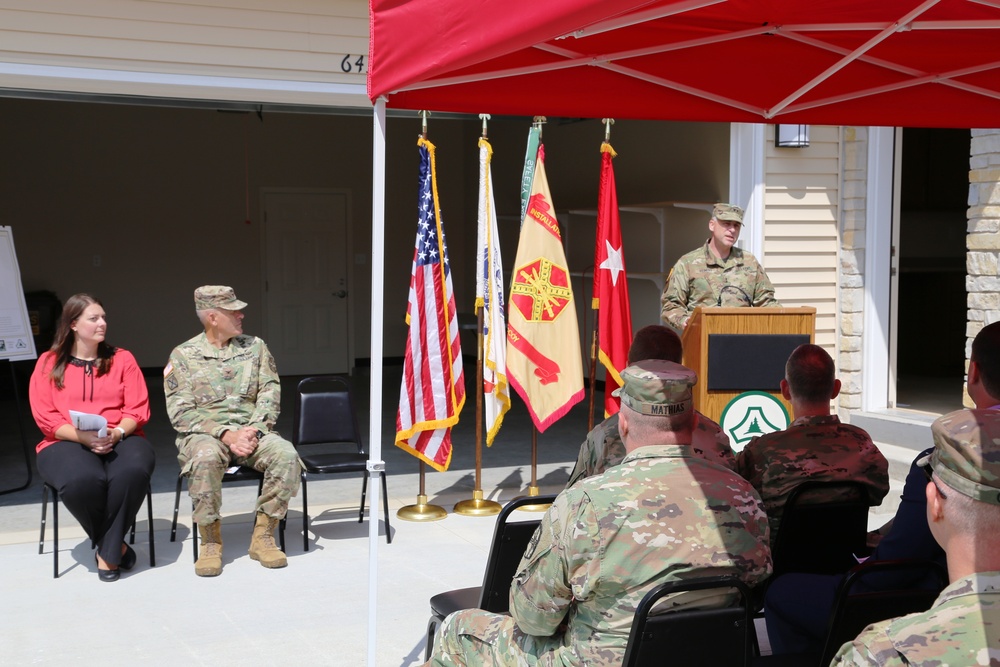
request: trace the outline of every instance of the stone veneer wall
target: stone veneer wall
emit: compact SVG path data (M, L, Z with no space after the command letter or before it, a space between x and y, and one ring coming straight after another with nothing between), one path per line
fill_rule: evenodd
M837 406L844 419L847 411L861 409L862 352L865 244L868 127L843 127L841 160L842 176L840 219L840 236L839 317L840 329L837 360L838 376L843 384Z
M966 283L968 312L966 356L966 372L973 339L983 326L1000 320L1000 272L998 268L1000 253L1000 129L973 129L971 133L970 168L970 182L968 202L967 271ZM973 405L964 389L964 403L968 408Z

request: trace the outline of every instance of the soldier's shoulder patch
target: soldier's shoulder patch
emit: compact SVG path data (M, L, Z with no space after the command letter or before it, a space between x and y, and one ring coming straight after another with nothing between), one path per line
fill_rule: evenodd
M541 535L541 529L536 529L533 534L525 551L523 558L526 560L530 560L533 556L539 543Z
M269 368L272 373L277 374L276 363L274 357L269 355L268 358L268 362Z
M174 373L171 373L165 377L165 382L169 390L176 390L179 385Z

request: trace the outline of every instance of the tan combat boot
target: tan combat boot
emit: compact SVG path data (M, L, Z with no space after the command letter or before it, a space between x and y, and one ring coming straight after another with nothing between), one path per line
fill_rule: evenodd
M251 559L258 561L266 568L281 568L287 566L287 560L285 555L277 546L274 541L273 532L280 520L272 518L263 513L257 513L256 520L249 551Z
M221 522L217 521L207 524L198 524L201 543L199 557L195 564L196 575L205 577L218 576L222 571L222 551Z

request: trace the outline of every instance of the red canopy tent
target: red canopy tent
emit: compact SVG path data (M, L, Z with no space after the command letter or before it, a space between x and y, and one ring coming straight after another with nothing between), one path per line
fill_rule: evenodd
M1000 127L1000 0L370 0L369 96L375 103L373 179L371 415L381 414L385 127L385 108L513 115L737 122L930 127ZM370 521L369 664L375 665L375 604L377 577L377 522ZM370 472L374 486L381 455L380 419L370 420ZM377 493L372 498L371 516L378 516Z
M476 113L712 121L948 127L996 127L1000 121L1000 0L646 0L371 0L369 97L387 96L387 107Z

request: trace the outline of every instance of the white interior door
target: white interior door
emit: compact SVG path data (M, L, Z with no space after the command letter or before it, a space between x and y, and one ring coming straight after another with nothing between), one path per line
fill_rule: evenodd
M267 341L282 375L301 375L349 372L351 364L349 338L348 234L349 204L347 191L264 191L265 267L267 319Z

